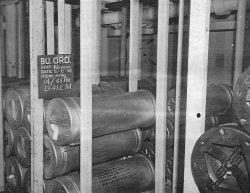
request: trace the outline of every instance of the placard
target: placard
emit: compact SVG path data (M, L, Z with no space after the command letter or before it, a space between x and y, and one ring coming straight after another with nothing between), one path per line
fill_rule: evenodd
M39 98L44 98L67 97L71 97L75 96L75 92L73 88L74 78L74 70L72 61L72 55L70 54L62 54L58 55L42 55L38 56L38 87L39 85L38 92Z

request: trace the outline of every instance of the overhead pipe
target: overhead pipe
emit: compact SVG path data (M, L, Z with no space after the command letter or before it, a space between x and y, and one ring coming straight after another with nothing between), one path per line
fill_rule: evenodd
M215 13L217 15L227 15L231 14L231 11L237 10L237 0L212 0L211 3L211 13ZM121 23L122 19L122 15L121 11L115 11L113 12L103 13L102 16L101 20L101 24L106 25L110 24ZM142 21L152 21L157 19L157 9L154 7L148 7L143 9L142 17ZM169 17L172 18L177 17L179 14L179 4L174 3L170 1L169 8ZM189 11L189 5L185 3L184 10L184 16L188 15Z

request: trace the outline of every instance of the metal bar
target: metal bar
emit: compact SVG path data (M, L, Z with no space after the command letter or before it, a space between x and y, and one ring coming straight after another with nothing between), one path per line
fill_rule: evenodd
M64 24L65 26L64 31L65 29L64 34L64 53L70 54L72 51L72 6L68 4L65 4L65 13L64 17L65 16L64 20L65 24Z
M242 72L243 55L244 43L245 26L246 12L246 0L238 0L237 20L236 31L235 51L234 72L234 80L233 85L235 85L238 79Z
M142 69L141 71L142 66L141 61L142 45L142 17L143 9L143 5L141 2L139 5L139 16L138 20L139 19L138 23L139 27L138 25L139 29L138 36L138 49L139 47L138 54L138 80L141 80L142 73L141 75Z
M126 7L122 7L122 11L121 12L122 16L121 25L122 23L121 32L121 47L120 64L120 76L125 76L126 74L126 70L127 54L127 22L128 12L128 8Z
M7 75L8 77L12 77L12 65L11 61L12 45L11 35L12 33L12 18L11 9L11 5L7 5L5 6L6 8L6 16L5 14L6 22L6 57L7 61L6 59L7 71Z
M47 20L46 24L47 36L47 53L48 55L53 54L54 54L55 50L55 45L54 47L55 42L54 37L55 33L54 35L54 2L45 1L47 2L45 2L46 6L46 18Z
M205 116L206 98L207 76L208 54L209 35L210 11L210 6L211 0L206 0L202 1L198 0L191 0L190 11L190 21L189 44L188 66L187 87L187 94L186 125L185 148L185 158L184 181L184 193L193 193L198 192L198 190L193 179L191 169L191 156L193 148L197 140L204 131L205 125Z
M3 111L2 102L1 101L0 107L0 124L1 128L0 131L0 162L0 191L4 191L5 189L4 169L4 141L3 130L4 132L3 125ZM0 10L0 48L2 48L3 48L2 27L3 19L3 13L1 8ZM2 49L1 49L0 54L0 62L1 66L0 70L0 74L2 74L2 66L4 65L3 60L3 53ZM2 98L2 76L0 79L0 101L4 100Z
M4 55L6 51L4 48L4 42L5 42L3 34L3 23L4 7L1 7L0 10L0 58L1 72L2 76L5 76L5 62Z
M99 1L95 1L92 3L96 3L93 6L93 16L94 22L92 34L94 36L93 39L94 42L92 43L94 44L93 48L93 52L95 56L96 57L93 57L92 71L93 73L92 78L92 82L93 84L97 84L100 83L100 46L101 28L101 2Z
M80 145L80 178L81 182L80 187L81 193L88 193L92 192L92 80L92 75L93 71L92 67L95 56L97 58L96 53L93 52L94 48L94 44L96 36L93 36L92 30L97 29L93 25L98 25L93 14L97 10L96 6L98 5L98 0L91 0L93 1L85 0L80 0L80 38L81 36L80 45L80 59L81 63L80 72L81 77L80 81L81 89L81 97L80 95L81 103L81 127L80 138L81 136Z
M18 44L17 50L18 48L17 53L18 59L17 57L17 62L18 68L17 66L18 71L17 74L18 78L24 78L25 69L24 68L24 32L23 25L24 27L23 8L23 2L21 2L17 4L17 12L18 10L17 19L17 46Z
M139 75L139 67L138 63L139 59L139 35L138 35L140 31L139 26L141 26L139 23L139 0L130 0L130 27L129 46L129 90L130 92L138 90L137 89L137 87Z
M65 52L64 53L65 43L64 39L65 37L65 0L58 0L57 3L58 1L57 7L58 5L58 53L60 54L64 54Z
M17 45L17 26L16 5L14 4L9 5L11 6L11 16L12 14L11 21L11 26L12 24L11 29L12 29L11 34L11 62L12 76L16 76L17 74L17 63L16 65L17 59L17 49L16 51Z
M165 176L166 154L166 112L167 90L167 78L168 56L168 50L169 28L169 0L158 0L158 25L157 48L157 71L156 100L156 140L155 144L156 148L155 167L155 192L160 193L165 193Z
M38 193L43 193L43 132L43 100L38 99L38 78L37 55L44 55L44 15L43 0L29 0L29 14L30 22L29 26L30 30L30 74L31 79L30 84L31 108L31 159L31 192Z
M181 83L182 77L182 54L183 46L184 18L184 0L180 0L179 3L179 12L178 33L178 38L177 59L177 63L176 84L176 91L175 112L175 119L174 140L174 152L173 171L172 192L173 193L177 193L178 183L178 168L179 152L180 128L180 124L181 98L181 87L182 81Z

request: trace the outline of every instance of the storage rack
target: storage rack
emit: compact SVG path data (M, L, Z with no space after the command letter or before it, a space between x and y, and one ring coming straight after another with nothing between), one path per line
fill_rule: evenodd
M211 1L191 0L190 23L190 28L188 72L187 110L190 114L186 118L186 138L191 140L186 140L185 159L184 192L198 192L191 175L190 161L190 157L194 144L204 129L205 102L207 79L208 44L210 7ZM81 16L81 65L81 84L81 105L87 108L81 108L81 125L83 125L81 133L81 192L91 192L92 182L92 105L92 89L91 84L99 82L100 68L99 52L100 12L100 0L80 0ZM32 192L42 193L43 169L43 140L41 137L43 134L43 120L42 118L43 100L38 99L37 64L37 55L52 54L55 52L54 35L47 34L54 34L54 2L39 0L29 0L30 26L30 63L31 93L31 125L32 147L32 167L31 171L32 185ZM158 27L158 40L157 63L157 75L156 122L157 128L156 133L157 139L156 143L155 192L165 193L165 147L166 139L165 122L166 102L167 98L166 93L167 83L166 79L167 71L168 33L169 33L168 16L169 3L165 0L159 0ZM131 11L130 14L130 42L129 73L129 90L134 92L137 88L137 80L140 79L139 54L141 31L140 23L141 11L139 0L130 0ZM58 0L58 19L59 27L58 46L60 54L71 52L71 5L65 3L65 0ZM237 26L236 53L235 79L237 79L242 70L241 64L242 58L241 54L244 31L241 27L245 24L239 21ZM4 190L3 141L0 139L0 190ZM245 16L240 14L244 12L246 0L238 0L238 8L242 10L238 12L238 17L243 21ZM46 8L47 39L45 39L44 32L44 4ZM194 103L191 93L197 92L197 99ZM3 19L0 11L0 29L2 29ZM2 115L2 111L0 111L0 124L3 124ZM3 54L0 51L0 60L2 65ZM47 53L45 53L45 40L47 43ZM0 88L0 101L2 101L2 91ZM3 130L0 130L0 137L3 138ZM2 46L2 38L0 38L0 45ZM173 187L173 192L175 192L175 183ZM2 36L2 30L0 30L0 37ZM0 74L2 74L2 68L0 68ZM0 109L2 109L2 103L0 103ZM0 79L0 83L2 86L2 79ZM197 116L200 112L200 118Z

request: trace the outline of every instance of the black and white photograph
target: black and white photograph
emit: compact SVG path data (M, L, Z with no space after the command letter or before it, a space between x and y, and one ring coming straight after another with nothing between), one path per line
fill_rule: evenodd
M250 193L250 0L0 0L0 188L0 193Z

